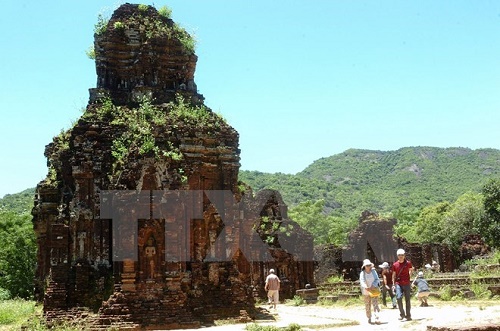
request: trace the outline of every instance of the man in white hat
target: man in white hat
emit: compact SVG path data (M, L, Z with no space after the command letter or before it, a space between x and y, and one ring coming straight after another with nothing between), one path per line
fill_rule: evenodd
M279 297L280 281L279 277L275 274L275 270L270 268L269 273L270 274L266 277L265 284L265 290L267 291L269 302L272 308L276 309L276 306L279 301Z
M393 263L392 269L393 291L395 292L398 306L400 313L399 320L404 321L411 321L411 275L413 271L412 263L408 260L406 258L404 249L397 249L397 254L398 260ZM405 300L405 304L406 312L403 306L402 300L404 295Z
M440 266L437 262L433 260L432 262L432 266L431 267L432 271L437 272L441 271L440 270Z

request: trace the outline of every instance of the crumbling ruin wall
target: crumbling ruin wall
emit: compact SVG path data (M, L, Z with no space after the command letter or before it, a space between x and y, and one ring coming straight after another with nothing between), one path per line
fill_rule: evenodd
M393 235L393 228L396 223L396 219L385 219L380 217L374 212L364 211L359 219L359 227L349 234L348 243L343 249L342 256L344 263L355 263L344 267L352 268L362 266L359 262L368 257L375 264L380 264L385 261L391 261L398 247Z
M484 242L479 235L467 235L464 239L461 246L459 248L459 256L461 261L470 260L477 256L482 256L488 254L491 250L489 246Z
M253 286L256 291L256 295L262 298L266 298L263 281L272 267L281 280L280 297L287 299L293 298L297 289L304 288L307 283L314 287L313 239L312 235L303 229L295 222L288 218L287 207L278 191L272 190L262 190L257 193L254 199L247 203L252 214L258 216L254 224L257 224L255 235L257 235L256 242L266 242L269 246L269 256L265 256L258 262L254 262L252 270Z
M411 260L414 268L422 270L424 269L426 264L432 265L435 261L439 267L437 267L439 271L446 272L454 272L457 268L457 258L446 244L429 243L425 244L415 243L409 243L402 238L398 238L398 245L406 251L407 258Z
M250 189L238 181L239 162L238 133L219 116L203 105L203 96L198 93L194 79L196 57L186 40L190 36L151 6L124 4L117 9L107 24L95 33L97 87L90 90L90 100L85 112L73 128L54 138L45 151L49 167L49 176L37 186L33 220L38 246L36 281L37 297L43 301L46 318L58 318L77 307L86 307L99 313L101 324L118 326L125 322L138 327L187 328L229 316L247 316L253 312L255 296L264 296L263 285L269 268L274 267L283 281L285 298L307 283L314 283L312 259L304 260L304 253L312 250L312 237L286 216L286 207L277 191L264 191L254 196Z
M348 244L343 247L339 247L332 245L325 245L321 247L315 247L315 259L316 263L315 278L318 283L324 282L329 277L335 275L342 275L345 280L358 280L362 262L365 258L369 259L377 266L385 262L391 263L397 260L396 251L399 247L405 249L407 257L416 269L423 270L426 264L431 264L434 260L438 265L441 272L452 272L457 269L458 259L447 245L441 244L424 244L410 243L403 239L395 236L393 228L397 221L393 219L384 219L374 212L364 211L360 217L358 227L349 234ZM463 245L465 252L481 252L486 249L473 237L469 237L470 246ZM469 251L465 247L470 247Z
M346 279L356 279L357 276L353 274L349 274L350 269L343 269L342 252L342 247L337 246L332 244L322 244L314 247L314 254L315 268L314 275L315 281L319 284L326 282L329 277L333 276L337 276L341 274Z

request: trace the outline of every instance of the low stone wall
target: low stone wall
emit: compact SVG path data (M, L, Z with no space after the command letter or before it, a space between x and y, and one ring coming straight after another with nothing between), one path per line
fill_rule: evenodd
M317 288L312 288L310 289L301 289L296 291L296 295L297 295L302 298L305 302L309 304L316 303L318 300L319 293L319 289Z

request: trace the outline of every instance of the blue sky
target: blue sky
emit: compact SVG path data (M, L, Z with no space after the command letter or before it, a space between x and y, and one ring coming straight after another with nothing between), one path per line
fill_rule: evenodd
M500 1L379 1L331 0L250 1L232 0L175 0L166 2L142 1L155 7L170 6L174 20L196 35L198 62L195 80L207 106L222 114L240 134L241 169L268 172L296 173L318 159L352 148L391 150L409 146L500 148ZM93 28L99 13L109 16L121 2L101 0L53 0L46 2L31 0L8 0L2 4L0 68L0 153L0 197L35 186L47 173L44 146L79 117L88 100L88 88L96 86L95 64L84 53L93 44Z

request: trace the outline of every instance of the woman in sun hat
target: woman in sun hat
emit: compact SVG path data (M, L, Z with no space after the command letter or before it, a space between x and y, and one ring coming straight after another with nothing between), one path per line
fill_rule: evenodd
M380 325L379 314L380 311L378 303L378 297L380 294L380 280L376 271L373 264L369 259L365 259L362 265L360 275L360 284L364 302L366 315L368 319L368 323L371 324L371 318L372 316L371 309L372 304L375 317L375 323Z

